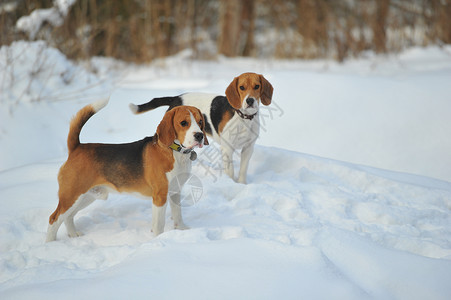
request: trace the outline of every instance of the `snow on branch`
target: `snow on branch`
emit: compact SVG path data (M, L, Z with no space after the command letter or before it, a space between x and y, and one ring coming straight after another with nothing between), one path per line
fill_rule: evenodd
M34 39L44 23L48 23L54 26L60 26L64 23L64 18L68 13L69 9L75 2L75 0L55 0L53 7L46 9L36 9L28 16L21 17L16 24L17 29L26 33L27 33L30 39Z

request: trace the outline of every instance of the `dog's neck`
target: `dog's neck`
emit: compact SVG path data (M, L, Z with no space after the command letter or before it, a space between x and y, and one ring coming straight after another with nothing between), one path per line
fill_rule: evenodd
M252 119L257 115L257 112L255 112L255 113L251 115L245 114L240 110L239 109L235 109L236 113L243 119L253 120Z
M192 152L194 150L191 148L187 148L182 145L177 143L174 141L172 145L171 145L168 147L177 152L179 152L184 154L188 154Z
M172 145L169 146L169 148L173 150L175 156L175 153L179 153L183 156L189 157L191 161L194 161L197 157L197 153L191 148L187 148L182 146L181 143L179 144L174 141Z

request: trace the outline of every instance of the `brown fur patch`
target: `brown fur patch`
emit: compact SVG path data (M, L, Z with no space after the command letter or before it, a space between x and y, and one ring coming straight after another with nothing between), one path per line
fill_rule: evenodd
M230 111L225 111L224 115L223 115L218 127L218 133L221 134L222 134L222 132L227 123L229 122L232 117L233 117L234 113Z
M238 90L238 83L239 77L235 77L233 81L230 83L225 92L225 93L230 105L235 109L240 109L242 104L241 98L239 93Z

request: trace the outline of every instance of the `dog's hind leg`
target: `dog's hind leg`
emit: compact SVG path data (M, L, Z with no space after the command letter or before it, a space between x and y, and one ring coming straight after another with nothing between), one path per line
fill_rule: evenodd
M48 229L47 231L46 242L48 242L56 240L57 233L59 228L64 220L63 221L64 213L63 215L59 215L56 220L52 223L51 224L49 223Z
M61 214L60 213L60 204L50 218L49 226L48 226L46 242L48 242L56 240L57 233L59 228L64 221L65 227L66 225L67 232L70 237L76 237L82 235L81 233L76 230L74 222L74 216L81 210L85 208L92 203L96 199L107 199L108 195L108 192L106 188L99 186L93 188L86 193L81 195L77 199L68 210Z
M89 192L95 199L106 200L108 199L109 191L108 193L108 188L104 186L95 186L89 190Z
M95 201L96 197L90 192L89 192L80 196L78 199L67 212L68 215L65 217L64 221L67 231L69 237L77 237L82 235L82 233L77 231L75 227L74 220L74 216L81 210L89 205L93 202Z

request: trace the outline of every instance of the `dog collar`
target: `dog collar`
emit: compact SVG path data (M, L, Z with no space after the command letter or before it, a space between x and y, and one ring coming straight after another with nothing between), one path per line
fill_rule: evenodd
M237 109L235 110L240 117L244 119L252 120L257 114L257 112L251 115L244 114L244 113Z
M184 147L174 142L173 144L168 147L172 149L172 150L185 154L190 154L190 158L192 161L196 160L197 156L197 153L192 149L186 148L183 151Z

